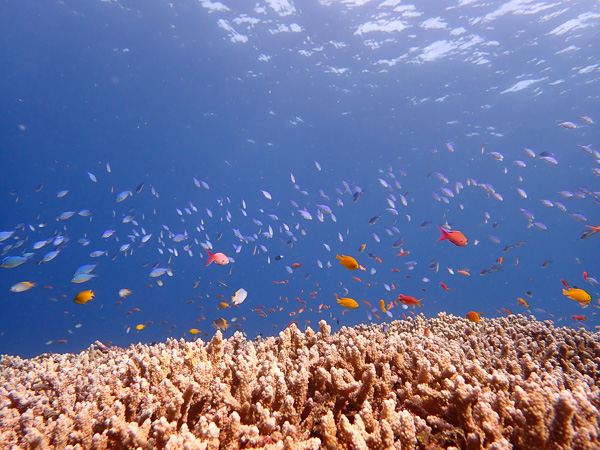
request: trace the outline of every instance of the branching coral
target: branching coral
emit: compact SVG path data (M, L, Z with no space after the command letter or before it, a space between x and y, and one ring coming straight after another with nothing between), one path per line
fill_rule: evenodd
M28 361L4 355L0 363L0 443L31 448L78 446L97 449L118 447L211 449L234 448L300 449L454 447L467 448L590 448L600 446L600 342L598 334L559 327L523 316L487 320L479 324L443 314L429 320L421 316L390 324L385 330L379 325L345 328L334 334L323 320L318 331L301 331L293 325L276 336L249 342L240 332L225 340L220 331L207 343L170 340L166 343L100 352L93 347L77 355L45 355Z

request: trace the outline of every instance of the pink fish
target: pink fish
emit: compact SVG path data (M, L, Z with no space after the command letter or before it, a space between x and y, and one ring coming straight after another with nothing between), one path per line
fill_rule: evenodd
M210 250L206 249L209 255L209 258L205 265L209 265L213 260L216 264L221 265L225 265L229 263L229 259L225 254L221 253L212 253Z

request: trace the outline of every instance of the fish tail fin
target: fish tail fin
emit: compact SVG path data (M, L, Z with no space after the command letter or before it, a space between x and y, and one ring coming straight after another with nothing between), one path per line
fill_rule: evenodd
M446 239L448 239L449 235L449 233L441 227L439 225L438 227L441 233L440 237L436 242Z
M569 291L568 291L565 289L562 290L563 295L568 296L570 294Z
M337 259L341 261L343 259L342 256L338 255L336 255L336 259Z
M205 250L209 253L209 257L208 261L204 264L207 265L208 265L215 260L215 255L208 249Z

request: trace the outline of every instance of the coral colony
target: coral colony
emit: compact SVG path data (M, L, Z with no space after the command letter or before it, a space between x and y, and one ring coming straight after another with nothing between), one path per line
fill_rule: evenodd
M30 360L4 355L0 367L0 440L4 448L113 448L220 449L253 448L277 449L438 448L598 448L600 427L598 376L600 369L600 346L598 335L583 329L561 328L522 315L491 319L478 323L442 313L436 319L419 316L387 325L344 327L334 335L326 321L321 321L317 333L310 328L303 333L293 324L277 336L249 341L239 331L226 341L219 330L209 342L173 340L153 345L139 344L126 349L94 345L79 354L46 354Z

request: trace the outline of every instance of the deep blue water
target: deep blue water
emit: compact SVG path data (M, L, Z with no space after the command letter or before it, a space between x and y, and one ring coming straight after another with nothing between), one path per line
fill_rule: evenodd
M560 325L596 327L600 289L592 281L600 276L600 235L580 238L587 225L600 226L600 125L600 88L600 7L595 1L565 2L419 2L412 6L397 2L280 2L44 2L4 2L0 7L0 107L1 117L0 231L15 231L2 243L1 258L34 253L25 264L0 270L0 352L28 357L47 352L77 352L98 340L120 346L175 338L196 339L187 330L197 328L204 340L215 333L214 320L223 317L231 324L224 335L240 330L250 336L275 334L293 320L303 329L325 319L335 327L404 318L402 314L447 312L462 316L473 309L486 317L527 312ZM379 299L393 303L400 293L422 299L422 308L391 307L392 319L379 310ZM590 293L592 300L587 309L563 295L561 279ZM446 224L468 236L469 244L463 248L439 239L438 225ZM234 259L228 266L206 265L205 245ZM80 284L70 282L77 267L97 263L94 279ZM354 256L367 270L350 272L336 261L336 253ZM249 292L241 306L217 309L241 287ZM96 298L82 306L72 302L79 291L92 289ZM355 299L361 306L349 311L337 304L335 294ZM33 250L34 243L61 235L68 241ZM154 265L171 269L174 276L148 277ZM56 220L61 213L89 209L92 215ZM548 229L538 230L520 211L528 210ZM17 294L9 288L26 280L36 286ZM538 158L541 152L552 152L559 164L550 164ZM333 214L317 219L318 204L331 207ZM567 211L543 205L540 199L563 203ZM188 233L184 242L173 242L168 233ZM117 204L116 195L130 188L134 194ZM57 258L40 264L44 254L59 249ZM502 201L480 186L490 183ZM366 314L372 310L363 301L371 302L381 319ZM117 292L125 287L132 293L120 301ZM211 189L195 187L194 178L206 182ZM107 255L91 259L91 251L107 251ZM314 218L304 219L297 208L306 209ZM100 237L107 228L116 230L109 239ZM571 315L585 315L586 322L574 322ZM501 270L479 275L496 264ZM557 125L573 121L575 130ZM121 223L126 215L135 215L131 223ZM285 268L301 262L291 275ZM391 246L403 236L402 248ZM501 152L501 162L488 153ZM531 308L517 304L521 296ZM575 193L567 199L559 191Z

